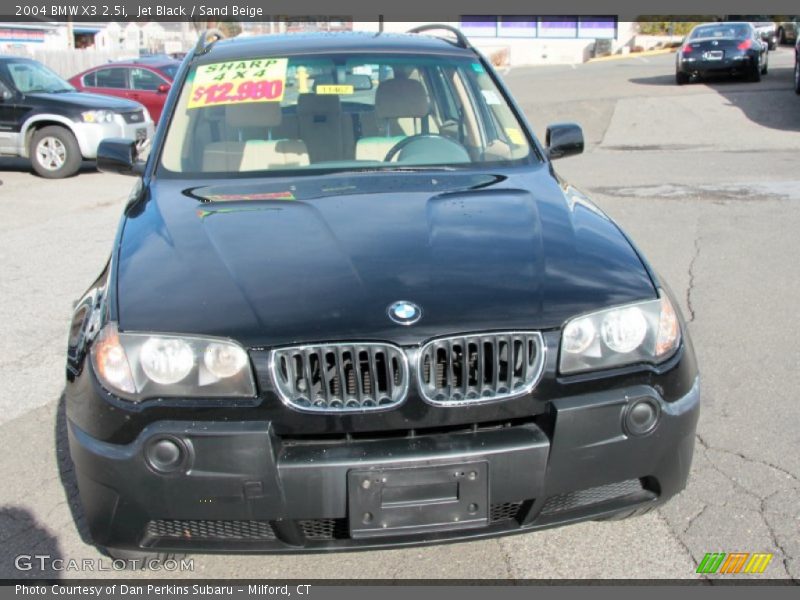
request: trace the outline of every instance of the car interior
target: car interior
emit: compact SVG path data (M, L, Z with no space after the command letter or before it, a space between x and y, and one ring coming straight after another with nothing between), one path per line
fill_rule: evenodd
M394 163L409 165L455 164L518 159L528 155L529 147L513 114L486 73L480 80L474 67L458 68L449 64L418 66L412 64L372 65L333 65L305 67L289 62L283 102L247 102L176 110L161 160L170 171L208 173L280 170L309 167L330 168L365 167Z

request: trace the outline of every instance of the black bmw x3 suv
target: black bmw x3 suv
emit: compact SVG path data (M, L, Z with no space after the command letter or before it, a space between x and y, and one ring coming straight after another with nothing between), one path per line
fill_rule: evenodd
M437 37L430 25L403 35L305 34L222 40L213 32L203 36L178 73L146 162L128 140L106 140L99 149L99 168L138 176L106 267L76 307L69 340L66 397L70 448L86 517L94 541L117 557L188 551L306 551L422 544L523 532L590 519L620 518L650 510L685 488L699 410L699 378L693 350L674 297L620 228L590 200L555 174L551 160L583 151L582 130L575 124L552 125L542 146L495 71L456 29Z

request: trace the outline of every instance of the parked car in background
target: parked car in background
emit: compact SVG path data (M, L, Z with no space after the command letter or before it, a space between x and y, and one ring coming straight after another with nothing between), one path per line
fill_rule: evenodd
M108 63L88 70L73 77L68 81L78 89L100 94L130 99L141 103L147 108L155 122L159 120L166 97L181 62L166 56L155 56L133 61Z
M751 81L759 81L762 75L768 74L768 58L767 43L763 41L750 23L743 22L704 23L694 27L679 50L676 54L676 84L682 85L690 82L691 78L714 74L729 74L733 76L745 76Z
M778 25L777 36L779 43L784 44L794 44L797 40L797 36L798 28L800 28L800 16L789 17L789 20L780 22Z
M762 39L767 42L769 50L774 50L778 44L777 25L769 15L728 15L725 19L726 22L746 22L751 24Z
M800 39L797 39L795 43L795 54L794 77L794 88L796 93L800 95Z
M141 104L128 100L80 92L54 72L35 60L13 56L0 56L0 155L18 156L30 159L34 170L43 177L60 178L69 176L77 172L83 159L94 159L101 140L112 137L144 142L153 135L154 124L146 109Z

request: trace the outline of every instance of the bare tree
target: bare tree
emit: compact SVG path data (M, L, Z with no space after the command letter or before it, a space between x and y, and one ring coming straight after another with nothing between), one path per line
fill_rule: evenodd
M193 21L192 24L194 28L198 33L207 29L218 29L227 37L234 37L241 33L242 29L240 22L230 21Z

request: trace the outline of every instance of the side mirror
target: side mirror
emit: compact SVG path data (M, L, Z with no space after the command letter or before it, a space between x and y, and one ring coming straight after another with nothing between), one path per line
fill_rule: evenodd
M138 152L136 147L137 143L131 140L122 138L109 138L101 141L98 147L96 162L98 171L127 175L137 176L142 174L144 169L144 162L138 160Z
M157 88L157 93L164 94L168 93L170 89L170 85L166 83L161 83Z
M584 149L584 139L581 127L574 123L559 123L548 126L546 133L546 148L549 159L553 160L582 153Z

